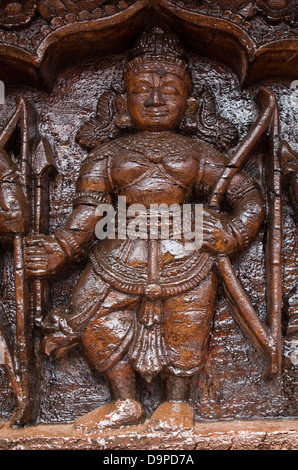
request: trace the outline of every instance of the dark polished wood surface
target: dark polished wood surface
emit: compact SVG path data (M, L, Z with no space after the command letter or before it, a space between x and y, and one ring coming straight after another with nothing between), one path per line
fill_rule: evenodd
M142 424L147 418L150 429L191 428L196 420L292 417L297 415L298 314L297 287L297 8L294 1L235 1L232 8L224 1L58 1L3 2L0 7L0 78L6 86L6 105L0 105L0 231L2 256L1 315L0 419L16 426L69 422L83 432ZM100 204L108 204L119 218L121 198L126 198L127 206L141 204L140 231L148 229L148 212L153 204L170 206L203 205L203 243L197 249L187 250L185 238L176 238L174 223L170 222L168 239L152 239L148 236L99 240L97 235L103 215L97 211ZM132 213L126 220L125 230L132 228Z

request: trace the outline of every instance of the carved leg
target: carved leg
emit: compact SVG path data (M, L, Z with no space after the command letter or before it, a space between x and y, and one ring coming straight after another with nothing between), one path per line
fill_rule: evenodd
M105 375L111 391L112 401L107 404L102 406L75 421L75 427L86 432L91 432L106 428L117 428L121 426L134 425L138 424L144 421L145 415L143 407L137 398L137 394L135 374L128 362L123 360L107 371Z
M190 395L190 385L191 377L183 377L175 376L167 372L164 376L163 384L164 396L166 401L188 402Z
M138 298L120 293L111 289L98 308L97 312L89 322L81 337L82 346L89 363L98 373L104 375L110 388L112 402L100 407L75 421L75 427L86 432L90 432L106 428L117 428L121 426L138 424L145 419L143 407L137 398L137 394L135 373L125 357L133 336L134 326L134 309L138 302ZM87 295L81 286L73 297L72 306L73 311L79 311L87 308L82 304L82 297ZM100 287L98 279L94 277L92 270L90 277L92 283L88 293L93 293L92 289ZM77 316L77 319L82 318L82 314Z
M188 403L190 392L190 377L176 377L171 374L165 374L164 379L164 392L165 400L157 409L152 416L148 424L149 428L156 430L179 429L189 429L193 428L194 422L194 410Z
M212 273L194 289L183 294L169 299L164 304L164 339L170 362L168 369L165 374L163 387L165 400L157 409L149 421L149 427L156 430L181 428L186 429L192 428L194 424L194 411L188 402L191 392L190 388L191 378L198 373L204 364L210 332L210 328L213 316L217 282L215 274Z

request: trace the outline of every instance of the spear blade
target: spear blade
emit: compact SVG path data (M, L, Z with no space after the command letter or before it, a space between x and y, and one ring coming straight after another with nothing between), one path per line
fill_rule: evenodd
M51 148L47 139L43 138L38 138L35 143L32 165L33 166L34 188L34 211L33 232L39 234L47 234L49 227L49 189L50 179L58 173L53 153ZM33 305L35 313L35 323L40 326L43 316L43 312L48 308L49 302L49 284L47 280L42 280L38 279L33 281Z
M46 174L57 173L57 168L52 150L50 145L47 139L43 137L39 137L35 142L34 148L33 165L34 178L40 178Z
M52 150L47 139L43 138L38 138L35 143L33 157L32 165L34 181L35 185L34 190L34 213L33 232L41 234L48 231L49 200L49 182L50 178L55 176L58 172Z

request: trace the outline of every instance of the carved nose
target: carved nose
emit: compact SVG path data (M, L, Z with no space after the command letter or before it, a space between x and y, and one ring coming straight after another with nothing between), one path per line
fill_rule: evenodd
M160 89L156 87L153 87L145 103L145 106L160 106L165 104L165 102L162 96Z

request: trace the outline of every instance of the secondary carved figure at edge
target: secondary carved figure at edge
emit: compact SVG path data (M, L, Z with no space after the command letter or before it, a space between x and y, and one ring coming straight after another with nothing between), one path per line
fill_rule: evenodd
M50 312L43 324L45 335L41 345L45 353L59 358L68 349L80 343L91 366L105 377L111 392L111 402L78 419L74 425L87 431L142 423L145 419L145 412L138 395L136 375L150 382L158 374L162 374L164 399L148 422L153 426L165 425L176 427L183 416L183 427L193 426L194 412L188 402L192 378L199 375L205 361L218 285L217 263L245 250L256 237L265 216L264 202L260 189L254 180L241 171L235 172L226 189L221 210L209 207L207 202L227 163L227 159L211 145L181 134L179 128L191 104L192 81L190 68L184 51L176 36L154 27L149 33L142 35L130 52L124 75L126 94L120 118L131 126L132 131L96 147L83 163L77 183L73 212L62 229L51 235L32 235L27 237L25 254L27 274L34 278L53 277L64 268L81 259L87 250L89 255L88 262L74 289L70 304ZM95 236L95 228L100 218L95 211L101 202L116 205L118 196L125 196L128 204L140 203L149 209L150 204L168 204L204 203L203 247L196 251L186 250L184 240L175 239L172 232L169 240L121 239L98 241Z

